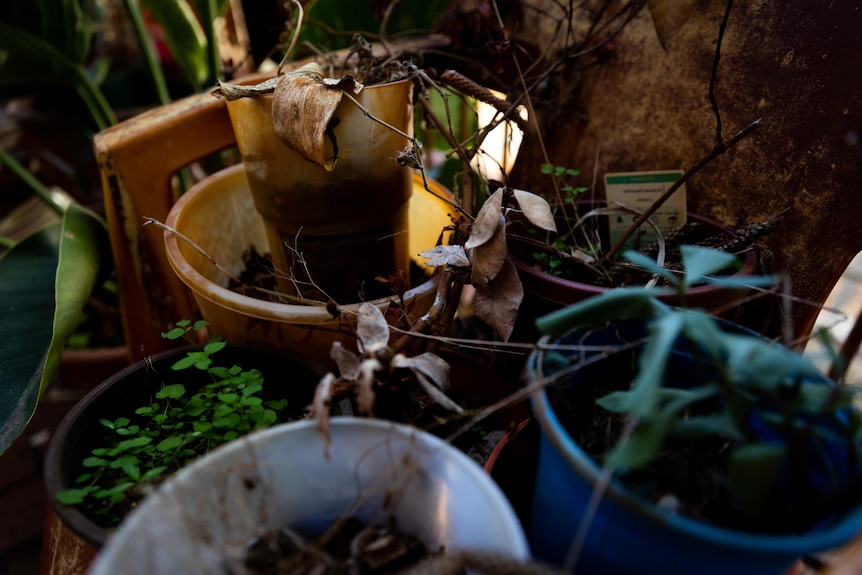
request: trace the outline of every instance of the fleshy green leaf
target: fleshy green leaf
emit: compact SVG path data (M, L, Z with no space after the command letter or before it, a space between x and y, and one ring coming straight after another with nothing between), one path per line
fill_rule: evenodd
M684 315L671 313L655 319L650 325L649 331L651 336L640 353L638 364L638 372L632 384L630 394L628 411L641 418L648 418L654 411L659 398L658 389L663 385L665 369L673 347L684 325Z
M636 265L667 280L673 285L677 285L679 282L678 276L670 270L661 266L654 260L634 250L629 250L624 253L624 257Z
M536 320L536 326L543 333L558 337L577 327L594 327L612 321L631 319L648 319L665 312L669 309L652 297L668 291L656 288L620 288L603 293L541 317Z
M675 390L671 400L643 419L627 440L615 446L608 455L607 460L608 464L619 470L624 470L642 466L649 462L660 450L665 439L676 422L681 411L690 405L716 394L719 390L711 386L707 386L693 390Z
M730 490L741 512L754 516L759 515L762 508L769 499L769 495L775 487L778 475L787 450L786 446L782 444L754 444L737 447L731 454L728 463L728 477Z
M23 240L0 259L0 314L3 318L5 334L15 334L0 339L0 454L4 451L22 431L32 416L39 398L47 386L58 366L63 346L76 327L82 310L97 279L102 256L102 247L108 245L105 223L90 211L75 204L67 209L61 224L52 225Z
M200 24L191 8L186 0L143 0L144 5L161 25L171 54L183 70L185 74L195 91L200 90L209 73L206 54L207 42Z
M734 254L714 249L697 246L683 246L679 247L685 272L684 285L688 287L703 282L706 277L730 267L739 267L739 261Z

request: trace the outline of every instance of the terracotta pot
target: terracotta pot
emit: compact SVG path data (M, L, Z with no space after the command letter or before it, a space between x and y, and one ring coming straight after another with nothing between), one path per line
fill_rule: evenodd
M533 324L535 319L551 312L607 291L609 288L573 281L544 272L530 265L525 258L527 250L509 249L508 257L516 267L524 289L524 299L521 305L515 329L513 333L513 341L536 341L538 334ZM721 288L706 285L689 288L686 297L686 306L710 310L718 310L734 303L744 296L745 290ZM700 223L704 236L724 234L730 239L738 236L733 230L713 220L689 212L687 221ZM752 249L741 254L742 268L737 274L750 275L757 273L758 267L757 255ZM678 299L674 293L658 296L659 300L670 305L678 305ZM583 202L581 207L597 207L601 204Z

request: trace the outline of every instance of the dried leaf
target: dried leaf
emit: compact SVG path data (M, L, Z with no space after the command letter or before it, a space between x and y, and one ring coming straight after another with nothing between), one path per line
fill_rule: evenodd
M330 356L334 361L339 371L341 379L348 381L354 381L358 378L360 371L360 361L356 354L351 351L344 348L340 342L333 342L330 354Z
M476 247L472 251L473 266L471 280L474 286L483 287L496 277L506 260L505 217L499 214L496 230L492 237L486 242Z
M523 299L524 291L514 266L510 261L505 261L498 275L485 287L477 287L474 308L476 316L493 328L504 341L508 341L514 327L520 305Z
M374 385L376 381L376 371L381 368L381 364L375 359L367 359L362 362L360 369L360 374L357 383L356 395L358 412L363 415L371 415L373 412L373 407L375 399Z
M462 413L463 409L443 392L448 388L450 367L446 361L433 353L427 352L417 356L409 357L399 354L393 358L393 367L409 368L416 377L417 381L433 400L442 407L456 413Z
M500 188L486 200L472 225L470 236L465 244L465 248L471 249L484 244L492 238L501 224L502 210L503 189Z
M332 123L335 112L342 99L345 88L357 92L357 85L350 76L350 81L326 82L319 64L311 63L282 76L275 89L272 106L273 126L275 133L282 141L309 161L319 165L328 171L332 171L336 165L338 150Z
M522 190L516 189L513 192L520 208L529 221L534 225L545 230L556 232L557 230L550 204L543 198L536 194Z
M224 97L227 101L231 101L247 97L254 97L261 96L273 93L282 77L274 77L255 85L240 85L217 81L218 87L210 93L217 98Z
M419 256L426 259L426 265L433 267L443 267L447 266L462 267L468 267L470 264L469 260L463 247L459 245L438 245L431 249L422 251Z
M682 27L692 14L697 4L697 0L648 0L647 5L653 20L654 27L662 48L666 49L668 41L679 32Z
M401 368L408 368L416 372L420 372L427 376L436 386L443 390L448 389L449 381L450 366L444 359L437 355L430 352L426 352L419 355L409 357L399 354L393 359L393 366Z
M358 312L357 335L359 342L360 351L364 353L373 353L387 346L390 334L389 330L389 326L381 311L375 306L367 302L362 304Z
M573 246L569 251L560 253L561 258L578 262L584 265L591 265L597 261L595 257L585 252L581 249Z
M337 378L331 373L327 373L321 380L316 387L311 410L311 416L315 418L318 430L325 436L324 447L324 457L328 459L329 447L331 443L331 437L329 431L329 426L330 410L332 395L332 387Z

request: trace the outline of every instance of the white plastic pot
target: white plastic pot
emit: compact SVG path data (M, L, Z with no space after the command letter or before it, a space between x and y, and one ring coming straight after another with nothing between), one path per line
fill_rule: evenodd
M382 421L344 417L332 420L329 456L324 457L324 438L311 421L290 423L259 432L215 450L176 475L132 513L105 546L90 573L97 575L238 573L248 546L263 535L287 525L306 534L321 533L340 516L355 517L366 523L385 522L393 516L400 531L419 537L430 549L489 551L512 561L528 560L529 552L522 528L509 504L494 482L467 456L433 436L407 426Z

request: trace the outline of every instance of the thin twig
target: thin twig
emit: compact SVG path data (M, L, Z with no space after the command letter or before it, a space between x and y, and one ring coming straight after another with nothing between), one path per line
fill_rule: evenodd
M204 257L221 273L236 284L246 286L260 293L276 297L286 302L304 305L323 305L323 302L319 302L300 298L279 292L248 284L235 276L222 266L200 246L186 235L154 218L144 216L144 225L153 225L175 235L198 252Z
M284 55L277 69L277 76L281 76L283 68L288 61L298 39L300 34L304 16L304 13L302 5L298 0L291 0L293 4L298 10L298 15L296 24L294 28L294 32L289 46Z
M714 91L720 57L720 51L727 23L732 8L733 0L728 0L716 43L712 70L709 85L709 95L712 107L716 120L716 134L713 150L686 172L644 211L643 215L631 225L606 255L605 259L610 260L617 254L624 244L643 223L669 199L674 192L678 189L692 176L716 158L724 153L761 125L763 119L757 119L725 143L722 136L721 118L718 104L715 98Z
M687 171L677 180L658 198L642 214L626 231L619 239L609 252L605 255L605 259L610 260L623 246L640 225L644 223L659 207L691 177L716 158L723 154L756 129L762 125L762 119L757 119L729 140L716 147Z
M718 104L716 99L714 90L720 58L720 53L724 35L729 18L732 10L733 0L728 0L723 19L720 26L715 50L712 70L709 85L709 97L713 110L716 122L715 146L719 148L722 144L722 122Z

